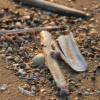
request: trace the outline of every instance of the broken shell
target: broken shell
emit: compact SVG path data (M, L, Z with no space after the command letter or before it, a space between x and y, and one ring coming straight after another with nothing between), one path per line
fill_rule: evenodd
M45 59L44 54L41 53L37 55L32 59L32 66L40 66L44 65L45 61Z

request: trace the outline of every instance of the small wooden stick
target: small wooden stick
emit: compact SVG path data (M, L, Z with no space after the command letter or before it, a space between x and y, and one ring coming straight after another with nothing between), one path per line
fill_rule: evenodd
M9 30L0 30L0 35L2 35L8 33L17 34L15 33L20 33L33 32L31 33L35 32L39 32L43 30L46 30L51 31L55 30L66 29L64 27L58 26L47 26L45 27L41 27L27 28L23 29Z
M69 16L83 17L89 17L89 15L82 11L74 9L75 8L70 8L62 5L53 3L43 0L21 0L22 4L24 4L36 7L46 10L61 14Z

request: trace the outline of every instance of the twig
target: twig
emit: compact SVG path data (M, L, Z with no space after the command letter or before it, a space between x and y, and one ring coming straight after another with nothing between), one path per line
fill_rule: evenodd
M43 30L54 31L52 30L57 30L64 29L64 27L58 26L48 26L46 27L41 27L27 28L23 29L9 30L0 30L0 35L2 35L8 33L17 34L15 33L20 33L33 32L31 33L35 32L39 32Z
M75 8L70 8L62 5L53 3L43 0L21 0L22 3L28 5L40 8L46 10L61 14L68 16L72 16L81 17L89 17L89 15L82 11L74 9Z

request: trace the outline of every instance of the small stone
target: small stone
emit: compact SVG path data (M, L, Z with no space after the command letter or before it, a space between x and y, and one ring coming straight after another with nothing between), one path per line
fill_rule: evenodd
M79 92L77 93L78 97L81 97L83 95L81 94L83 93Z
M5 58L5 54L0 54L1 58L4 59Z
M12 56L8 56L7 55L6 60L13 60L15 58Z
M32 67L35 66L33 67L37 66L41 66L44 65L45 61L45 59L44 54L41 53L37 55L32 59Z
M19 50L22 50L20 51L24 50L24 47L20 47Z
M2 54L6 51L4 50L2 50L1 49L0 54Z
M19 68L18 71L18 75L23 76L27 75L26 74L26 71L25 73L24 69Z
M15 24L17 28L21 28L22 26L21 22L16 22Z
M90 94L90 92L86 91L83 93L85 96L89 96Z
M12 53L13 51L12 47L8 47L7 49L8 53Z
M20 92L25 95L34 96L35 96L36 93L32 91L27 90L21 87L18 87L19 92Z
M30 68L29 64L25 63L26 65L25 70L29 70Z
M96 70L96 75L100 75L100 66L99 65L97 66L95 72Z
M33 84L33 80L36 80L37 82L37 77L31 73L28 75L27 76L27 83L32 84Z
M3 45L4 48L7 48L8 47L8 43L6 42L4 42Z
M96 81L96 77L94 76L92 76L91 79L91 81L95 82Z
M91 34L96 34L98 32L94 29L91 29L90 34L93 35Z
M31 91L36 91L36 87L37 86L33 85L32 84Z
M20 58L19 57L15 57L14 61L15 59L15 62L19 62L20 60Z
M100 95L100 90L96 91L96 94L99 95Z
M68 0L68 2L71 2L73 0Z
M75 97L75 100L79 100L79 98L77 97Z
M25 69L26 65L25 63L20 63L19 66L21 69Z
M41 89L40 92L42 92L42 93L46 91L45 89Z
M7 88L7 84L0 84L0 92L5 91Z
M84 12L85 11L89 10L87 8L83 8Z
M12 65L15 72L16 70L17 72L19 64L14 64Z
M21 18L24 20L30 19L30 16L28 15L26 15Z
M54 2L54 0L50 0L50 2Z

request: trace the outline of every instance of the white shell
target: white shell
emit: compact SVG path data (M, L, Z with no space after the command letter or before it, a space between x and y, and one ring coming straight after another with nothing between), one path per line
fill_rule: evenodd
M61 52L63 56L64 61L70 65L73 70L78 71L85 71L87 68L87 64L84 58L81 54L80 51L77 46L72 33L68 34L70 35L63 35L58 38L58 42L60 46L61 50Z

